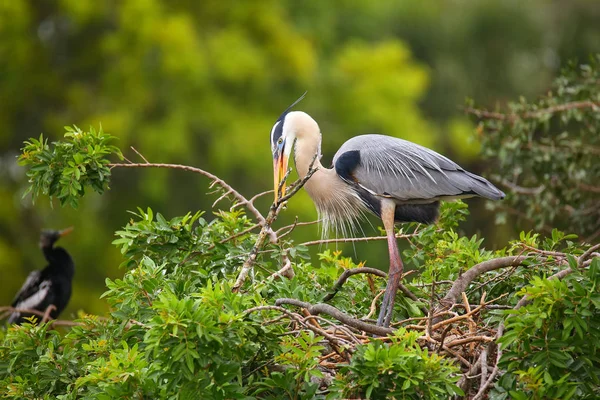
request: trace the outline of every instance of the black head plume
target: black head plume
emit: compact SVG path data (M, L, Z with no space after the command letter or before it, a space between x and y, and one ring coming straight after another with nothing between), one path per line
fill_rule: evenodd
M278 121L283 119L288 112L301 101L303 100L307 93L307 91L305 91L301 96L288 107L286 109L280 116L278 120Z
M288 107L286 109L280 116L277 120L271 132L271 144L274 148L276 143L281 136L283 131L283 121L285 117L295 105L296 105L306 96L307 92L306 90L301 96Z

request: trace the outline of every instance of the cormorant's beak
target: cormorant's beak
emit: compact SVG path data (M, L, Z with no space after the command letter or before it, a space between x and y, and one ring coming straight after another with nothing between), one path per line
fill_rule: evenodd
M73 231L74 229L74 227L69 227L63 230L59 231L59 237L62 237L67 235Z
M285 176L287 172L288 166L288 156L286 156L284 151L285 145L285 140L280 144L278 146L274 153L273 163L274 173L274 180L275 202L279 201L279 194L281 194L281 197L285 196L285 191L286 189L285 182L281 183ZM279 187L281 184L281 193L279 193Z

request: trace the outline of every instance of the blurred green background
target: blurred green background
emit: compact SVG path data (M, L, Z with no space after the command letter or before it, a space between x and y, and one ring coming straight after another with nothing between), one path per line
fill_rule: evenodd
M112 190L103 196L87 195L78 210L50 205L48 199L21 198L26 185L25 171L15 163L23 141L42 133L54 140L62 138L64 125L99 126L120 139L117 144L129 159L137 159L128 146L136 146L150 161L189 164L214 172L247 196L272 188L269 132L278 115L305 90L309 94L298 107L312 115L322 127L325 165L345 139L360 133L379 132L411 140L446 154L473 172L484 173L494 167L478 163L478 145L473 123L460 111L466 97L491 108L522 95L532 98L544 92L567 59L587 60L591 53L600 51L600 3L596 0L375 1L343 0L334 2L312 1L143 0L107 1L65 0L3 0L0 9L0 305L8 305L29 272L46 264L37 246L40 229L75 226L75 233L59 242L72 254L77 266L73 298L62 318L70 318L78 310L104 314L108 308L98 296L105 290L104 278L119 276L120 253L112 246L113 232L130 221L128 210L149 206L169 217L200 209L209 211L215 195L206 195L208 180L182 171L152 170L114 170ZM483 200L472 200L470 221L462 227L467 234L483 232L490 248L514 236L510 226L493 226L493 215L485 210ZM346 248L347 254L386 269L387 251L384 242ZM302 221L315 220L316 212L305 192L291 201L282 224L290 223L297 214ZM298 227L294 238L300 242L318 237L317 227ZM270 197L257 205L266 211Z

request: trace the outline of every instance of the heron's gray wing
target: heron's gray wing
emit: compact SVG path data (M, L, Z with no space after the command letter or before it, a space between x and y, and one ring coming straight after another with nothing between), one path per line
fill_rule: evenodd
M425 147L400 139L388 136L371 134L354 137L343 144L334 157L334 164L336 171L344 180L359 185L373 194L392 197L398 200L410 202L433 201L446 198L475 196L476 195L496 200L503 198L504 194L485 179L465 170L449 159Z

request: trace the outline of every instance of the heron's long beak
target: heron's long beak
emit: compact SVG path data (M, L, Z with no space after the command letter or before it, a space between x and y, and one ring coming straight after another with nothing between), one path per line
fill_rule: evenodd
M62 237L67 235L73 231L74 229L74 227L69 227L63 230L59 231L59 236Z
M274 177L275 202L279 201L279 187L281 184L281 197L285 196L285 192L286 188L285 181L282 185L281 183L284 178L287 171L288 165L288 158L283 151L277 151L273 159Z

